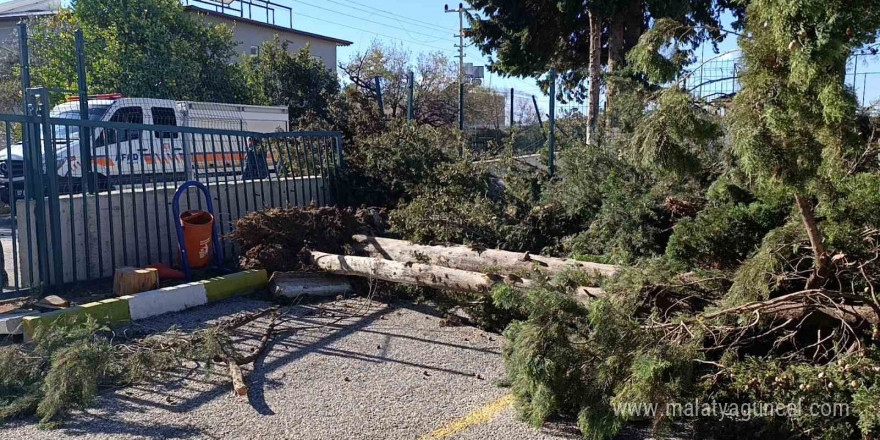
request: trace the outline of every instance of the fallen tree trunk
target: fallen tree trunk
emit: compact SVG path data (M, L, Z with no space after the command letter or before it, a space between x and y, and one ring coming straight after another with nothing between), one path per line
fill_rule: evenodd
M464 245L446 246L429 246L415 244L407 241L361 235L354 235L355 249L372 256L380 256L386 259L402 262L424 263L475 272L495 271L504 274L526 274L536 270L552 276L568 271L579 271L592 276L611 276L619 270L619 266L586 262L563 258L554 258L493 249L476 250Z
M311 261L323 271L341 275L357 276L404 284L454 291L474 293L488 293L494 285L501 283L515 287L526 288L532 286L535 282L513 275L499 276L421 263L401 262L370 257L346 256L311 251ZM605 291L595 287L578 287L574 294L575 300L585 305L592 299L606 297Z
M487 292L498 283L502 283L517 287L527 287L533 284L531 280L523 279L514 275L502 276L488 274L421 263L401 262L368 257L346 256L312 251L311 256L312 263L322 270L331 273L364 277L411 285L463 292Z

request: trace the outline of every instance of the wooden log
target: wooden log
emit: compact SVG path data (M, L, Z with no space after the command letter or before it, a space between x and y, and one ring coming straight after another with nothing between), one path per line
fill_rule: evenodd
M240 367L236 361L229 359L227 363L231 379L232 379L233 387L234 394L238 396L242 396L247 395L248 389L244 381L243 374Z
M159 283L158 270L153 268L138 269L131 267L123 267L115 270L114 277L114 295L119 296L132 295L138 293L156 289L159 287Z
M435 265L475 272L496 272L504 274L518 274L525 275L536 270L551 276L568 271L580 271L593 276L610 276L618 271L620 267L613 265L578 261L571 259L547 257L494 249L478 250L463 245L445 246L429 246L415 244L407 241L361 235L354 235L353 239L355 243L355 249L370 255L401 262L415 262Z
M352 291L352 287L349 281L345 277L324 273L309 273L275 272L269 281L270 291L274 296L281 296L289 298L295 298L302 295L320 297L334 297L338 295L347 293Z
M532 285L532 281L520 278L514 275L502 276L469 271L428 264L395 261L369 257L345 256L313 251L311 255L312 262L319 268L324 271L336 274L358 276L405 284L448 290L464 292L487 292L499 282L518 287L527 287Z

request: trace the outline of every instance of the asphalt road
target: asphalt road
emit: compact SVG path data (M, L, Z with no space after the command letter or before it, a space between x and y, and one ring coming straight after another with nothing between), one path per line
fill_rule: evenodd
M296 331L272 342L263 357L244 371L250 389L247 397L234 397L224 369L193 368L157 378L154 382L117 390L102 395L91 409L75 414L58 430L40 430L34 420L17 421L0 429L0 439L129 439L250 438L273 439L554 439L579 437L557 430L537 431L516 420L508 391L495 385L504 376L500 352L501 336L466 326L450 327L429 308L405 302L391 304L355 298L293 308L277 326ZM142 325L159 331L176 325L193 330L235 312L265 308L269 303L241 298L144 321ZM268 317L245 329L238 343L244 346L256 344L260 326L268 326Z
M431 308L407 302L378 302L357 298L293 307L275 328L292 332L272 340L262 358L244 370L249 390L248 396L232 396L231 383L224 368L206 369L197 365L157 378L152 382L104 393L90 410L75 413L60 429L40 430L34 420L18 420L0 428L0 439L50 440L81 438L96 439L354 439L545 440L582 438L570 424L551 424L539 431L516 419L513 399L508 390L496 385L504 377L500 336L467 326L449 326ZM236 313L266 308L272 304L243 297L141 322L136 326L160 332L175 325L185 330L197 329ZM236 343L242 354L255 344L270 318L264 318L242 328ZM648 435L631 429L619 439L643 439Z

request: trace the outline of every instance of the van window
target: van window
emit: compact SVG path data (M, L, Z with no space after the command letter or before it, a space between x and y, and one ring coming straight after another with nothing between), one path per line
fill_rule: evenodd
M96 142L96 146L110 145L115 143L138 139L140 138L140 130L116 129L105 128ZM114 122L134 124L143 124L143 115L141 107L123 107L116 110L109 122Z
M155 125L177 126L176 119L176 115L174 109L161 107L151 107L151 113L154 126ZM177 138L179 133L173 132L162 132L156 131L154 135L158 138Z

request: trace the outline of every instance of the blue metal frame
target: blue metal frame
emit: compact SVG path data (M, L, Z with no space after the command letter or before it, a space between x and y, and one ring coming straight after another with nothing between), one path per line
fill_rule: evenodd
M202 192L205 198L207 211L214 217L214 212L212 200L209 191L205 185L196 181L187 181L178 188L174 195L172 205L175 225L181 257L181 263L184 269L185 278L187 282L191 281L191 270L189 266L182 226L180 220L180 215L179 200L188 188L195 186ZM229 271L223 265L224 257L222 244L219 239L218 228L218 222L215 216L212 226L212 237L214 252L214 268L223 271Z

